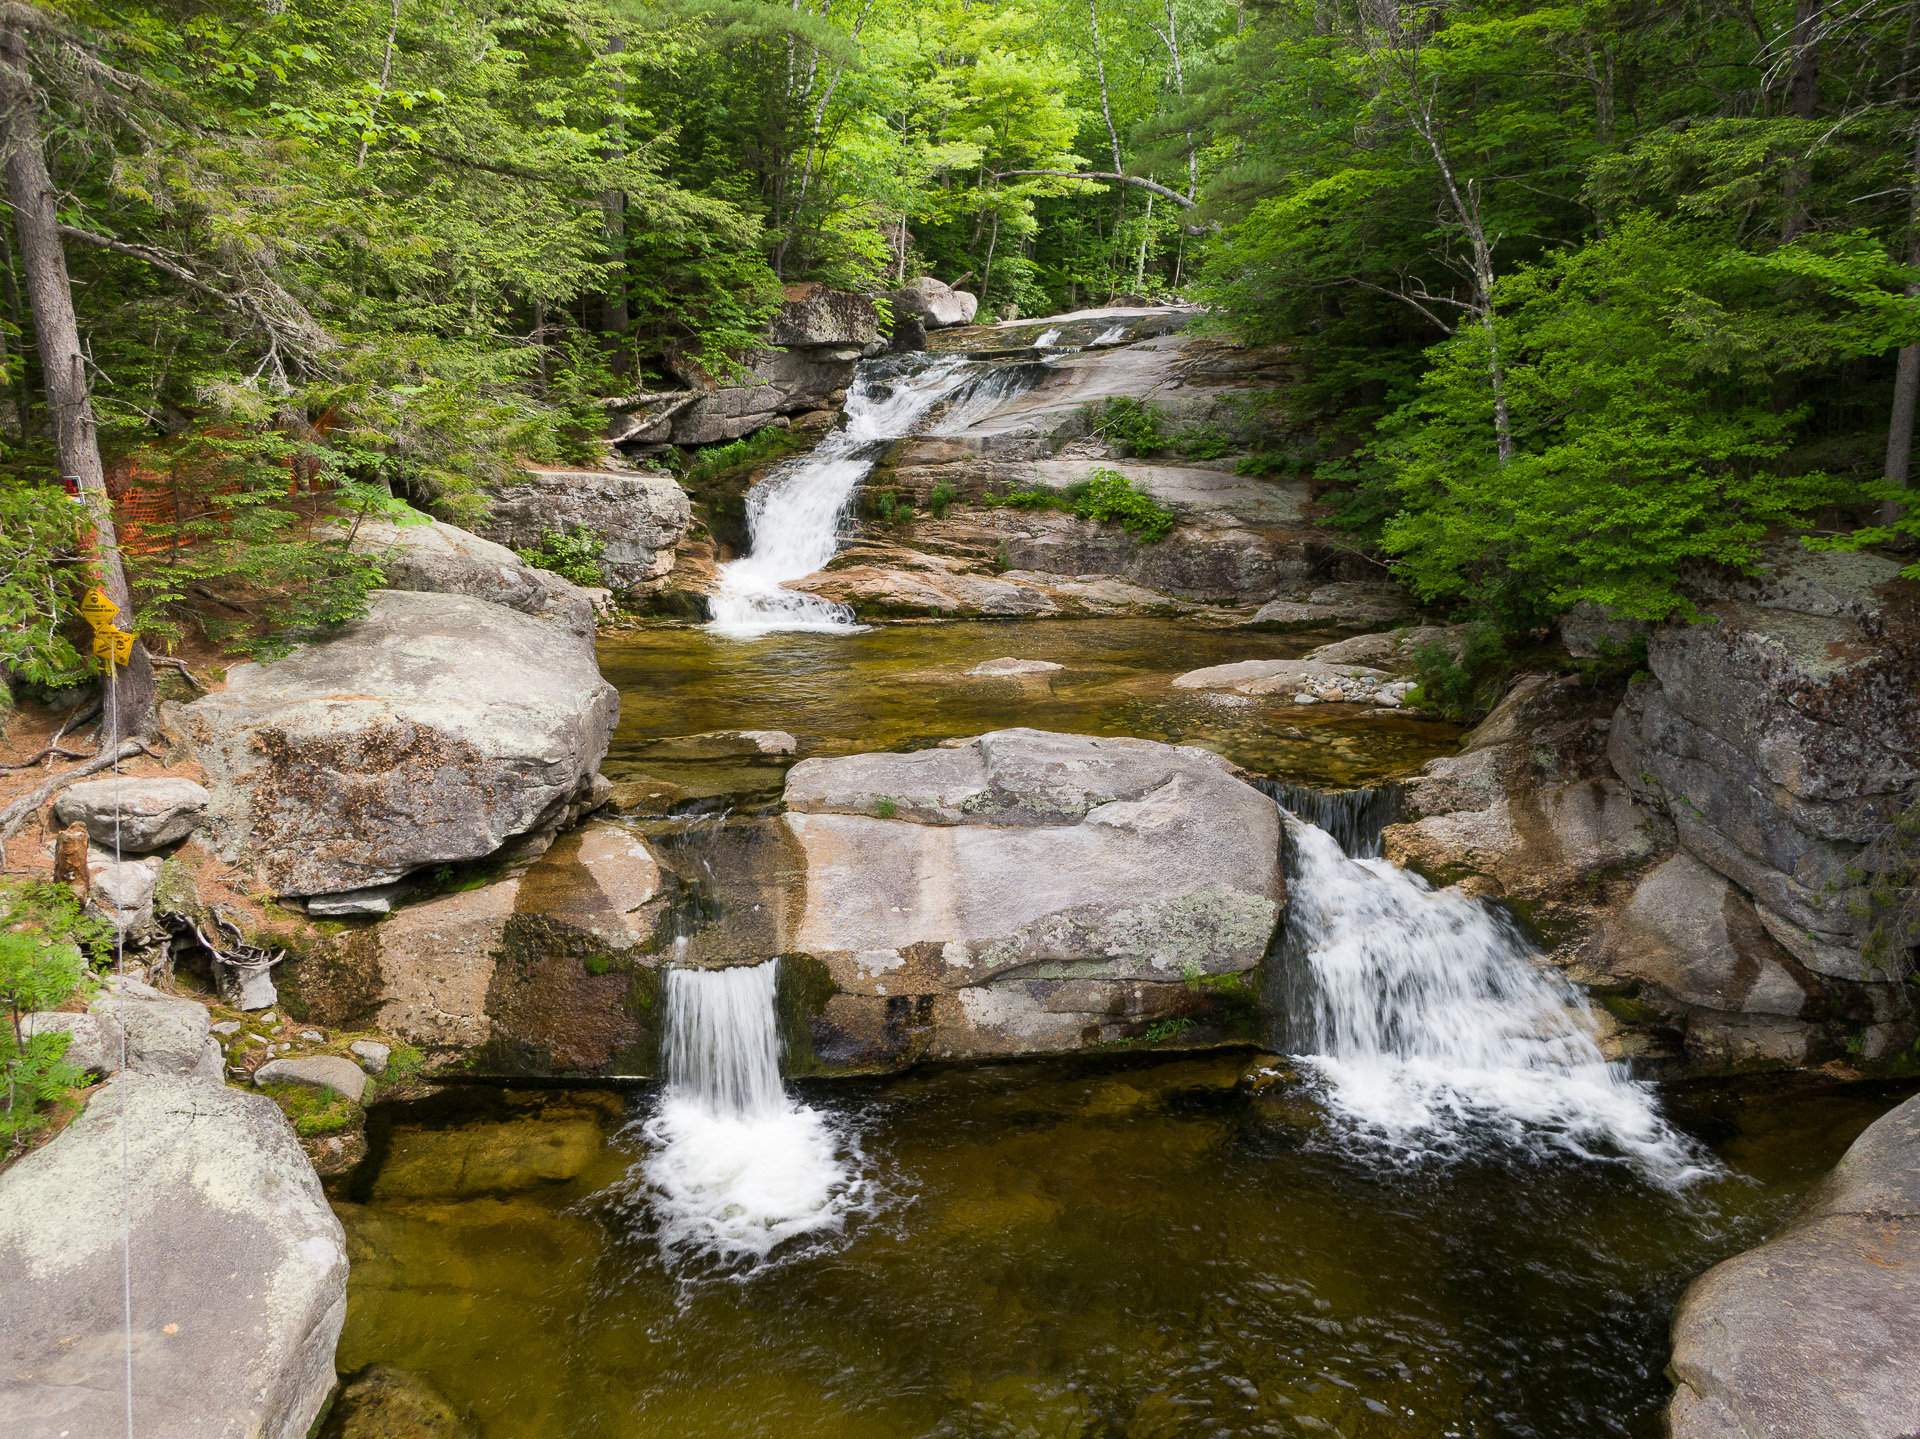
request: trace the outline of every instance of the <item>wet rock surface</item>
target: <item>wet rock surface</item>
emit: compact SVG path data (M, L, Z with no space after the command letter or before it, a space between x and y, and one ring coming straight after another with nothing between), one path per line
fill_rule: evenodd
M421 866L487 856L512 836L559 820L587 793L617 716L618 696L600 676L590 648L547 622L489 602L458 596L380 591L365 617L279 661L234 666L226 690L162 712L208 774L210 843L226 861L257 864L274 891L300 895L323 894L390 882Z
M788 943L826 966L835 992L813 1023L815 1050L827 1063L887 1067L917 1058L1041 1052L1075 1047L1142 1028L1151 1017L1211 1009L1195 979L1242 975L1260 962L1285 894L1278 866L1278 810L1214 755L1146 742L1013 730L918 754L805 761L788 774L786 824L802 852L805 879Z
M1678 1386L1667 1416L1674 1439L1773 1439L1787 1435L1843 1439L1902 1439L1920 1430L1920 1273L1920 1097L1879 1118L1852 1146L1794 1226L1768 1243L1713 1268L1687 1291L1674 1318L1672 1371Z

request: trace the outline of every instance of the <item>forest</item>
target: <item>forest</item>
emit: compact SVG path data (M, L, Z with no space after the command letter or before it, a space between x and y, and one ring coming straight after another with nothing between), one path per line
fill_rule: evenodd
M236 582L271 597L274 627L234 627L236 645L354 614L379 576L315 521L413 504L456 519L476 506L475 483L527 459L583 460L603 429L605 396L674 383L668 363L689 355L718 375L753 346L788 285L810 281L875 295L923 273L979 294L983 320L1185 298L1223 335L1287 349L1300 374L1254 463L1311 475L1331 520L1427 599L1519 633L1584 600L1650 616L1685 610L1689 564L1748 564L1762 535L1791 525L1821 546L1911 545L1920 523L1905 505L1920 361L1920 0L1527 3L1523 0L934 0L489 0L196 3L6 4L0 20L9 213L0 233L0 660L16 683L58 687L84 672L70 607L94 576L70 491L95 509L115 472L191 478L213 505L150 522L126 598L144 647L160 654L207 616L192 596Z

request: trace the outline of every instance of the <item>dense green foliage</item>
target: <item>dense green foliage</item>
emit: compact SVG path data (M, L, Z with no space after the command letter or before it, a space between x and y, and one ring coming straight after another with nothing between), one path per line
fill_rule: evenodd
M521 558L534 566L557 574L575 584L588 587L600 587L606 582L602 559L606 546L605 541L584 532L565 534L550 531L543 532L540 544L519 551Z
M23 1034L22 1018L31 1011L56 1009L72 995L86 973L86 960L77 942L100 938L100 925L84 919L74 898L65 888L49 884L12 882L0 887L0 1007L6 1011L6 1023L0 1026L0 1154L46 1122L45 1106L77 1086L83 1075L65 1056L71 1040L65 1033Z
M1920 27L1915 1L1645 4L1637 0L1058 0L835 4L830 0L487 0L476 6L60 0L17 12L37 88L106 456L121 484L173 509L130 546L138 624L157 643L206 636L243 647L354 613L376 574L345 550L352 518L410 500L458 521L518 458L580 462L594 454L608 396L732 374L790 283L819 280L875 294L925 272L976 292L988 317L1187 293L1213 305L1209 324L1289 347L1303 375L1278 411L1226 428L1173 426L1151 400L1114 400L1092 422L1119 452L1217 460L1255 437L1248 474L1316 474L1334 522L1386 552L1419 591L1519 633L1582 598L1652 615L1686 604L1677 580L1690 564L1747 564L1770 529L1811 526L1837 544L1914 535L1920 507L1895 505L1907 475L1882 476L1897 347L1920 342L1915 193ZM81 665L57 617L83 581L51 446L17 246L0 251L0 665L44 683ZM695 485L786 440L751 437L689 469Z

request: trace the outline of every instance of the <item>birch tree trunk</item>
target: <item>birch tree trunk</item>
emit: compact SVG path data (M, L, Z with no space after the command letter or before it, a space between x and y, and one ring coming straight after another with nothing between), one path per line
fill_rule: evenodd
M68 271L57 226L56 195L46 166L36 96L23 35L0 29L0 141L4 142L6 179L38 343L46 398L63 475L76 481L92 529L90 558L99 587L121 608L115 622L126 628L133 624L132 604L107 493ZM145 646L136 640L130 663L120 669L106 708L102 754L147 727L155 697L154 671Z

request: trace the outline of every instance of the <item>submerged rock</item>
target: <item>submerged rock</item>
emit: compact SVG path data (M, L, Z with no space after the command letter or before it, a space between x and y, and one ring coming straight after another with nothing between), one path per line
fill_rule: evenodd
M1672 1372L1678 1386L1667 1415L1673 1439L1813 1439L1908 1439L1920 1425L1920 1173L1920 1097L1884 1115L1856 1140L1795 1225L1770 1242L1713 1268L1688 1289L1674 1318Z
M80 823L94 842L109 848L116 846L124 853L142 854L185 838L198 824L210 798L206 788L188 779L160 777L142 778L132 776L78 783L63 791L54 803L54 817L60 825Z
M376 1363L346 1381L321 1432L320 1439L471 1439L476 1432L438 1391L418 1375L387 1365Z
M343 1232L289 1126L270 1099L190 1079L123 1074L99 1090L69 1129L0 1176L0 1313L6 1314L7 1362L0 1376L0 1411L8 1434L28 1439L119 1434L125 1429L122 1205L129 1213L134 1432L159 1439L236 1435L303 1439L335 1384L333 1355L344 1316L348 1264Z
M1014 676L1062 671L1065 667L1057 662L1004 657L999 659L985 661L966 673L971 676L991 677L998 676Z
M492 603L458 596L380 590L364 617L276 662L234 666L226 689L186 705L165 705L162 717L187 743L209 777L208 844L230 863L258 864L273 890L298 896L357 890L395 880L417 867L486 856L513 835L562 820L576 800L587 798L617 715L618 695L601 677L589 645L538 619Z
M1142 741L1008 729L953 748L803 761L788 774L785 823L801 853L802 887L787 944L824 965L835 991L813 1023L816 1051L829 1063L886 1067L915 1058L1053 1052L1142 1032L1148 1019L1171 1013L1218 1014L1204 983L1221 979L1232 990L1264 955L1282 903L1278 808L1212 753Z
M772 730L742 730L738 731L721 731L669 737L649 742L645 745L644 754L649 758L700 759L792 755L798 743L790 733Z

